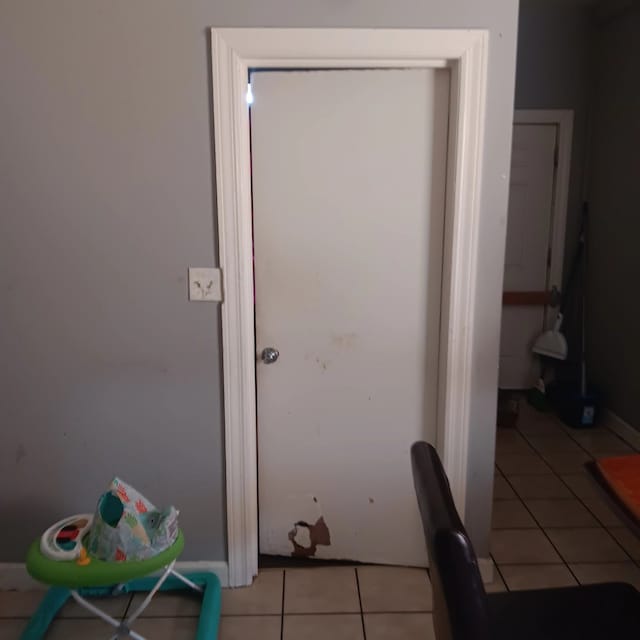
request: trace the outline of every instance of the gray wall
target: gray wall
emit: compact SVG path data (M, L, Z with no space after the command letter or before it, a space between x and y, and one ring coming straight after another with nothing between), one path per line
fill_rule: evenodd
M513 101L517 7L516 0L324 0L224 0L136 0L58 0L51 4L30 0L7 0L0 4L0 188L1 391L0 504L2 521L21 525L1 528L0 561L21 561L27 542L55 518L89 507L114 472L120 474L157 501L178 504L188 539L186 558L225 559L225 545L219 314L215 305L186 303L186 267L216 263L215 212L212 183L211 126L207 29L211 26L481 27L491 29L488 105L482 203L479 306L474 325L478 345L472 386L474 427L469 452L469 498L465 514L479 554L487 556L492 481L500 301Z
M577 241L579 218L583 196L584 159L586 154L589 105L592 91L591 74L591 54L594 30L593 9L587 2L564 0L521 0L518 35L515 105L517 109L570 109L574 111L574 128L566 234L565 266L569 264L573 257Z
M594 103L593 136L589 174L590 215L588 289L588 350L591 379L604 390L606 405L628 423L640 430L640 301L637 294L637 282L640 275L640 252L637 245L640 234L640 163L638 156L640 145L640 36L640 8L636 2L636 8L598 26L596 51L598 64L594 76L595 94Z

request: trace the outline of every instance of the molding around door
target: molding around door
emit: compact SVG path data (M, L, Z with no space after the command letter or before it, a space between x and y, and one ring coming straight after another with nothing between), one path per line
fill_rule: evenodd
M514 110L514 124L540 124L555 125L558 131L557 136L557 166L555 172L550 241L551 253L548 288L554 285L563 290L563 271L565 247L565 238L570 179L570 173L574 114L572 110ZM551 317L555 317L555 311L552 310Z
M256 362L252 246L249 118L246 97L249 70L253 68L450 68L451 74L450 133L447 180L441 338L439 375L437 447L442 457L459 511L465 513L472 371L478 228L487 72L488 31L482 30L362 29L212 29L212 78L219 249L226 298L221 306L224 380L226 481L229 585L236 586L250 584L258 569L258 521L256 409L255 390Z

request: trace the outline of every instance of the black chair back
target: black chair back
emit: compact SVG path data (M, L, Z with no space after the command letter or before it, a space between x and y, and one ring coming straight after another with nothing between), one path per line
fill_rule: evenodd
M447 478L436 450L427 442L416 442L411 449L413 476L430 562L430 570L434 602L434 624L437 640L487 640L489 636L489 617L487 599L474 551L455 507Z

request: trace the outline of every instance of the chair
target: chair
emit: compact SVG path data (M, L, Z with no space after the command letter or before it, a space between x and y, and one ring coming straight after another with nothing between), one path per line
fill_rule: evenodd
M454 505L448 481L437 453L432 446L424 442L417 442L412 446L411 453L414 482L428 550L434 601L433 606L434 627L437 640L610 640L640 637L640 594L632 585L617 583L489 594L485 592L474 551Z

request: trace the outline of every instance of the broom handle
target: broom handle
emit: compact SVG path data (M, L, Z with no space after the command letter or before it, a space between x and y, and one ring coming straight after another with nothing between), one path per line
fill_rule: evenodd
M581 320L582 324L581 349L581 393L583 399L587 394L587 380L586 357L586 316L587 294L587 226L588 205L585 201L583 205L583 215L581 235L580 241L582 245L582 291Z

